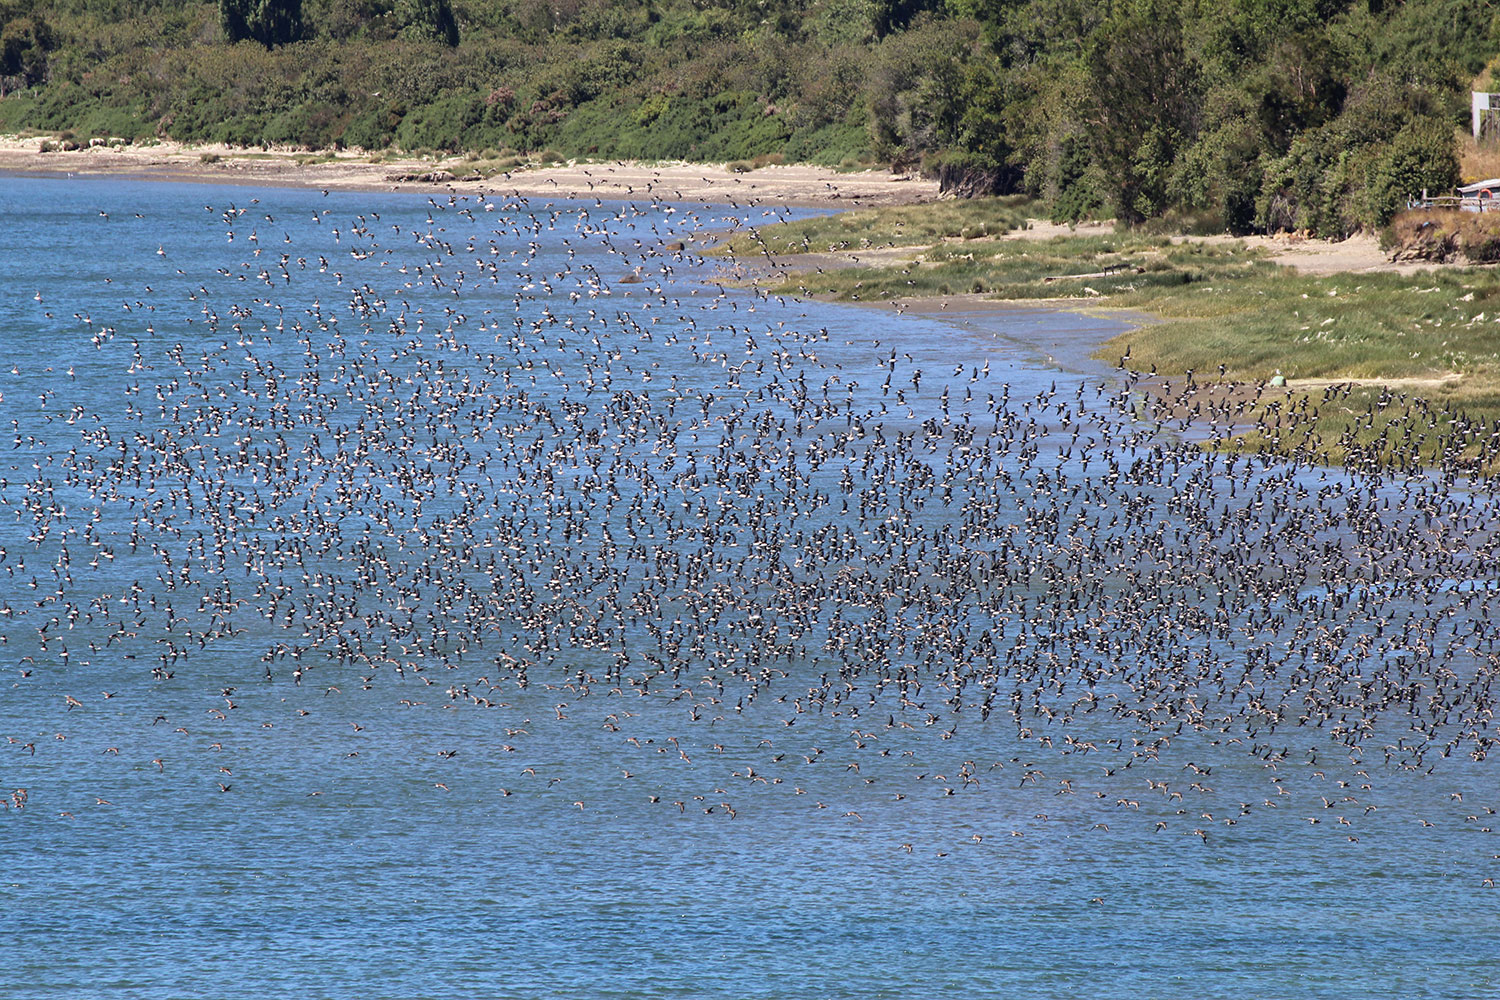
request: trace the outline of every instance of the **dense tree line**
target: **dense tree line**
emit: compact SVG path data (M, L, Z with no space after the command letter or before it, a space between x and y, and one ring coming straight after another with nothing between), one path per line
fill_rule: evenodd
M1102 214L1240 231L1295 228L1335 234L1382 223L1407 193L1456 181L1455 134L1465 119L1467 86L1500 46L1496 17L1481 0L766 0L0 0L0 126L244 144L450 151L550 151L567 156L734 160L773 154L827 164L891 163L940 172L973 190L1028 193L1045 200L1059 220Z

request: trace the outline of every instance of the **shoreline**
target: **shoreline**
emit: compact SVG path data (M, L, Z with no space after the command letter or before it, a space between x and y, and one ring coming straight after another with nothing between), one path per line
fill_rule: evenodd
M849 173L803 164L768 165L740 174L721 164L679 162L577 161L498 173L482 179L464 175L473 163L460 157L389 156L378 161L360 152L249 149L219 145L193 146L165 140L146 145L120 144L41 152L49 136L0 135L0 175L66 178L125 178L144 181L277 187L352 192L433 192L503 196L611 200L651 198L710 204L753 205L768 199L789 207L835 210L933 203L943 199L936 180L875 169ZM1359 234L1340 241L1280 235L1172 237L1173 244L1236 242L1265 250L1270 261L1313 276L1383 272L1413 273L1459 265L1419 261L1391 262L1374 235ZM1046 239L1062 236L1114 233L1112 222L1056 224L1037 219L1001 239ZM825 266L841 267L837 254L826 254Z
M68 178L122 178L166 182L251 185L351 192L431 192L611 200L649 198L720 204L756 204L766 199L794 207L845 208L924 203L939 200L937 181L877 170L848 173L807 165L768 165L741 174L723 164L603 162L574 162L515 170L481 178L464 174L471 162L457 156L438 159L406 156L373 161L364 154L241 149L221 146L188 146L168 141L147 145L101 145L66 151L41 152L46 137L24 137L0 136L0 174Z
M848 174L806 165L770 165L739 174L723 164L600 162L558 164L468 180L455 173L468 162L459 157L370 159L360 154L246 150L162 142L148 145L94 145L70 151L41 152L46 137L0 136L0 176L142 180L151 182L220 184L347 192L393 192L582 200L667 200L744 207L769 204L830 210L933 203L940 200L936 182L879 170ZM995 299L984 293L959 293L850 303L949 320L955 325L999 337L1064 370L1103 376L1112 367L1099 353L1113 335L1093 319L1137 329L1166 321L1163 316L1082 299ZM1451 372L1438 379L1288 379L1280 387L1264 381L1173 384L1172 373L1156 377L1139 372L1131 382L1157 420L1179 421L1203 410L1230 407L1240 411L1267 396L1284 399L1339 385L1425 390L1454 388L1463 376ZM1456 266L1390 261L1371 235L1336 242L1282 235L1246 237L1173 237L1173 244L1238 242L1264 250L1268 260L1309 276L1358 275L1381 271L1414 275ZM986 316L1029 312L1075 315L1079 321L1070 329L1052 325L1041 338L985 321ZM1040 239L1114 232L1108 222L1064 226L1033 220L998 239ZM858 265L858 256L883 256L868 248L858 251L782 256L773 270L792 271L811 263L834 269ZM768 277L761 262L732 262L730 278L756 284ZM724 234L700 231L698 238L713 243ZM904 247L890 251L897 258L912 252Z
M1109 340L1129 330L1160 321L1160 317L1137 310L1089 304L1086 300L1062 298L1046 299L989 299L982 293L957 293L940 296L908 298L853 304L944 321L966 329L985 332L1010 343L1035 352L1039 359L1063 371L1097 377L1116 374L1109 364L1096 356ZM1047 326L1045 338L1027 336L1016 326L995 326L985 320L1008 316L1016 318L1029 314L1064 315L1078 318L1076 327Z

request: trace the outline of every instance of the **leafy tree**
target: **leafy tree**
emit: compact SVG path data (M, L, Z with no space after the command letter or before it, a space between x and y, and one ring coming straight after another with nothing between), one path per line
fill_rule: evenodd
M1097 215L1104 206L1100 194L1102 188L1097 172L1092 169L1092 163L1085 143L1075 136L1064 139L1060 145L1056 173L1056 194L1052 201L1051 219L1055 222L1074 222Z
M252 39L261 43L268 49L298 40L302 33L301 0L220 0L220 18L225 35L230 42Z
M43 81L46 75L47 53L55 47L57 39L48 22L30 6L0 4L0 77L18 78L22 86L31 86Z
M971 49L976 32L963 30L951 24L927 24L888 38L878 49L878 57L868 74L869 124L872 146L876 154L889 161L913 160L940 147L943 127L962 112L962 61Z
M874 0L874 30L877 38L881 38L906 28L920 12L941 8L941 0Z
M449 0L398 0L394 13L403 26L403 34L412 37L437 41L452 47L457 46L459 39L459 30Z
M1279 41L1302 39L1311 40L1322 46L1328 45L1322 30L1327 21L1348 5L1348 0L1222 0L1203 12L1201 32L1201 47L1206 68L1228 80L1246 68L1260 64Z
M1404 204L1407 197L1420 194L1424 188L1435 193L1445 193L1458 184L1459 165L1454 149L1451 126L1437 118L1414 121L1405 127L1371 168L1368 189L1371 216L1376 225L1385 225Z
M1347 97L1347 67L1340 52L1325 32L1312 29L1305 33L1280 39L1270 44L1256 71L1241 77L1237 88L1256 102L1255 116L1268 146L1278 152L1286 149L1297 134L1318 127L1338 115Z
M1255 204L1264 182L1262 159L1269 145L1265 128L1256 113L1257 103L1255 96L1238 87L1226 85L1210 91L1205 102L1205 120L1200 135L1183 156L1180 170L1175 179L1175 196L1188 207L1206 212L1225 229L1236 234L1247 234L1255 229Z
M1096 162L1113 182L1115 209L1120 220L1135 223L1160 210L1168 203L1168 187L1173 152L1193 138L1198 107L1198 69L1185 45L1184 27L1174 0L1137 0L1122 4L1096 31L1085 57L1089 78L1090 116L1088 131Z
M1083 44L1107 12L1108 6L1093 0L948 0L948 8L961 16L972 18L983 25L986 39L1007 66L1029 66L1042 62L1055 62L1077 57Z

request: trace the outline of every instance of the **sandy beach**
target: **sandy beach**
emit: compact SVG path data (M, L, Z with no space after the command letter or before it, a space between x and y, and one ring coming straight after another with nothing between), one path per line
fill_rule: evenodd
M1301 273L1316 275L1377 272L1417 272L1441 265L1426 261L1393 262L1381 247L1375 234L1359 233L1342 240L1319 239L1292 233L1241 235L1173 236L1172 243L1239 243L1264 250L1273 262L1294 268ZM1006 234L1006 239L1042 239L1072 235L1100 235L1114 232L1113 222L1089 222L1072 225L1033 220L1026 230Z
M147 145L99 145L68 151L41 152L46 137L0 136L0 172L82 177L109 176L155 180L295 187L348 191L383 191L400 190L478 192L536 197L621 199L652 197L714 203L749 202L767 198L782 204L851 207L903 204L937 200L938 183L914 175L875 170L848 173L807 165L770 165L745 173L735 173L722 164L597 162L560 164L478 178L459 156L440 159L412 157L381 158L378 162L357 153L317 154L287 150L249 150L220 146L188 146L168 141Z

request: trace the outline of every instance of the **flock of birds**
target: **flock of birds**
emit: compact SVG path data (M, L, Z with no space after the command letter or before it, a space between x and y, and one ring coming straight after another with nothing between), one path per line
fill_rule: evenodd
M89 752L151 780L190 759L213 762L214 794L234 795L250 778L214 757L251 691L293 692L299 720L311 690L331 712L345 691L388 692L390 705L495 712L494 738L461 753L491 756L542 793L547 766L522 760L535 733L579 722L607 736L628 793L674 815L740 816L739 789L794 796L850 824L920 795L969 804L988 782L1050 797L1093 793L1077 824L1097 836L1130 821L1204 842L1278 811L1356 842L1380 806L1383 782L1438 781L1459 822L1488 833L1500 796L1461 786L1493 751L1500 543L1491 498L1454 463L1422 476L1380 467L1341 469L1198 447L1193 429L1240 430L1236 414L1181 401L1144 417L1135 377L1016 376L946 345L905 343L868 309L857 333L808 320L810 305L733 284L689 248L699 218L667 203L535 202L450 195L397 216L319 209L293 226L263 204L204 208L202 226L219 246L211 269L166 244L140 273L108 275L77 310L38 290L34 317L56 354L15 358L0 386L10 434L0 464L0 639L31 718L12 711L3 748L10 810L78 819L87 803L38 792L77 721L128 694L127 735ZM839 805L817 791L812 772L838 774ZM1226 772L1239 775L1233 796L1213 789ZM997 817L995 830L1024 835L1017 819ZM560 790L566 808L602 808ZM670 776L686 765L698 790Z

